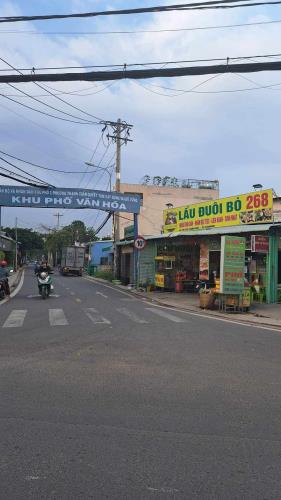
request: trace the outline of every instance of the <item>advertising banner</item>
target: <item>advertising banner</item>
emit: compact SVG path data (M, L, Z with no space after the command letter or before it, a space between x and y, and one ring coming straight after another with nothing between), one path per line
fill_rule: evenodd
M242 294L244 287L244 278L245 256L245 237L229 236L221 236L221 252L220 275L220 292L226 294Z
M164 233L178 232L183 231L192 231L200 229L207 229L215 227L223 227L247 224L252 224L269 223L273 221L273 200L272 189L268 189L226 198L222 198L205 202L164 210Z
M122 212L139 213L140 209L140 197L137 195L132 195L114 192L85 189L65 188L55 188L45 189L22 186L1 185L0 188L0 206L16 207L49 208L82 209L91 208L101 210L116 212Z
M155 274L155 278L154 282L156 287L163 288L164 288L164 284L165 280L164 278L164 274Z
M251 238L251 251L253 252L264 253L268 253L269 251L269 238L268 236L252 235Z

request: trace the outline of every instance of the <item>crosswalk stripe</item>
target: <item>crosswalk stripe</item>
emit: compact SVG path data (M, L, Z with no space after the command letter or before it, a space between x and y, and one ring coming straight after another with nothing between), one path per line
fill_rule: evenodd
M84 310L89 319L95 324L111 324L111 322L107 319L100 315L96 309L92 308L88 308Z
M161 309L151 308L147 308L145 309L155 314L170 320L171 321L178 323L182 323L186 322L186 320L177 316L175 316Z
M68 325L68 322L62 309L49 309L49 321L51 326L64 326Z
M8 317L3 325L3 328L7 328L20 327L22 326L27 312L27 310L13 310Z
M141 318L140 318L133 312L124 307L116 309L118 312L124 315L136 323L141 324L147 324L149 323L145 320Z

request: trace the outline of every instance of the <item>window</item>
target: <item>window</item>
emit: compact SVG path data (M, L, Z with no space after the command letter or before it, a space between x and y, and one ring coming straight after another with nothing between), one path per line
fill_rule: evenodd
M101 257L100 261L100 265L108 265L108 257Z

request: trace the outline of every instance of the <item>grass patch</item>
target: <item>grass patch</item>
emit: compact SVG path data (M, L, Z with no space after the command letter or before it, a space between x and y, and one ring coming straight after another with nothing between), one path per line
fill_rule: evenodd
M97 271L94 275L94 277L102 279L109 281L112 281L114 278L113 273L110 271Z

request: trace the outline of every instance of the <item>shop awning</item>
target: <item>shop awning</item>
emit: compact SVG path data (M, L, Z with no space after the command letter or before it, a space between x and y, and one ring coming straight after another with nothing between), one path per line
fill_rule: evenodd
M183 236L189 236L194 237L198 236L221 235L230 234L249 233L264 232L269 231L272 227L281 229L281 224L249 224L247 225L240 225L224 227L216 227L208 229L195 230L191 231L185 231L169 233L154 235L145 236L145 240L154 240L172 238ZM133 245L133 240L125 240L117 243L117 245L123 246L124 245Z
M246 225L240 225L224 227L216 227L208 229L204 229L191 231L184 231L171 233L164 235L172 238L180 236L193 236L216 235L233 234L240 233L247 233L264 232L269 231L269 229L273 227L277 228L281 228L281 224L250 224Z

